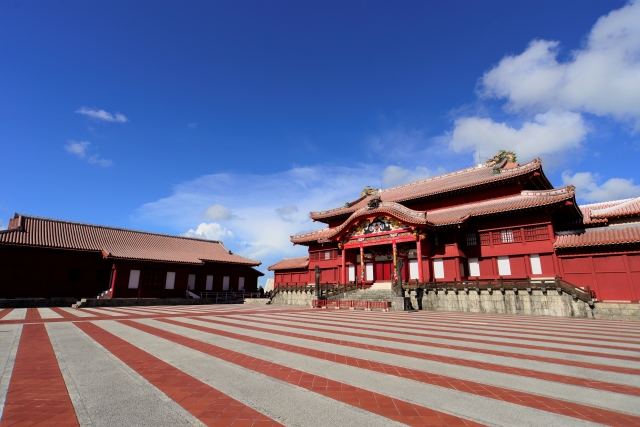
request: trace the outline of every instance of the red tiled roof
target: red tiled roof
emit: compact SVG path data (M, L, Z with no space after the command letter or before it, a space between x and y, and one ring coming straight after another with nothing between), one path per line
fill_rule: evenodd
M493 166L481 165L442 175L382 190L377 192L383 202L402 202L423 197L504 180L524 175L541 169L541 159L536 159L523 165L497 168ZM350 203L348 207L344 206L323 211L311 212L310 217L316 220L320 220L351 213L367 205L370 197L361 197ZM494 175L494 171L500 172Z
M105 258L146 260L197 264L201 264L205 261L210 261L258 266L261 262L233 254L223 246L223 242L160 234L51 219L16 214L10 222L8 230L0 232L0 244L7 244L101 252Z
M584 230L576 230L558 233L554 248L569 248L595 246L612 245L640 243L640 223L623 225L615 225L604 227L591 228Z
M275 264L268 267L269 271L283 270L294 269L308 269L308 256L303 257L289 258L285 258Z
M381 202L377 208L371 209L365 206L352 213L348 219L343 222L340 226L332 228L327 228L308 233L291 236L292 243L299 243L319 240L328 239L338 234L356 218L363 215L379 214L389 214L394 216L400 220L413 225L423 225L428 224L426 217L425 212L412 210L400 204L392 202Z
M484 201L429 211L427 215L427 220L437 226L456 224L462 223L472 216L479 216L544 206L568 200L572 200L575 196L575 187L569 186L557 189L537 191L531 191L527 190L523 191L518 195L505 197Z
M589 225L589 224L606 223L608 218L618 218L622 217L640 215L640 198L632 198L630 199L625 199L584 205L580 206L582 212L584 217L584 224Z
M384 202L376 209L361 208L353 214L338 227L321 229L313 232L291 236L291 242L300 243L327 240L337 235L356 218L360 216L378 213L388 213L409 224L420 224L436 226L444 226L458 224L467 221L470 217L474 217L544 206L575 199L575 187L568 186L559 189L536 191L523 191L518 195L505 197L479 202L433 210L427 212L415 211L393 202Z

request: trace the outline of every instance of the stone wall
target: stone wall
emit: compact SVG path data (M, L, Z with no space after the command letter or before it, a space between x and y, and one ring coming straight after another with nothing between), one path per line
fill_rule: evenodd
M308 290L300 291L279 291L274 297L270 304L281 305L304 306L311 307L312 299L315 299L315 291Z
M593 317L592 309L585 303L581 301L574 301L572 297L564 292L560 294L555 290L549 290L543 294L541 290L534 290L530 292L520 291L516 294L513 290L497 291L489 292L485 290L478 292L470 289L467 293L463 291L456 292L431 291L425 292L410 291L411 304L415 310L454 311L478 313L518 314L589 318Z
M559 293L555 290L547 290L544 294L541 290L521 291L516 293L512 290L506 290L502 293L496 290L491 293L485 290L478 292L471 290L467 293L460 291L456 294L452 291L447 292L431 290L427 292L415 291L407 292L410 307L415 310L448 311L479 313L514 314L583 318L591 318L615 320L640 320L640 304L618 304L597 302L593 308L581 301L574 301L571 295L563 292ZM302 306L311 307L311 301L315 296L313 291L284 291L279 293L272 299L271 304L282 305ZM345 295L336 295L329 299L350 299L385 300L392 301L394 298L375 298L371 296L358 295L373 292L360 290L349 292ZM392 305L392 311L402 311L402 299L398 298Z

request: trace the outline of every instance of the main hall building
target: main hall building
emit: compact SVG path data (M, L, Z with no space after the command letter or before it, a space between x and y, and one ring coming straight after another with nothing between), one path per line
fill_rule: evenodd
M309 214L313 220L327 224L326 228L290 237L293 244L308 246L308 256L283 260L268 268L274 272L275 286L286 284L311 284L314 280L313 270L319 265L322 283L341 284L358 282L366 286L390 288L398 261L403 259L401 273L403 281L440 282L458 280L538 279L559 277L580 287L589 286L598 300L636 301L640 299L640 198L577 206L574 186L554 188L543 172L540 158L524 164L517 163L514 153L502 151L484 164L458 171L386 189L377 190L366 187L358 198L339 207Z

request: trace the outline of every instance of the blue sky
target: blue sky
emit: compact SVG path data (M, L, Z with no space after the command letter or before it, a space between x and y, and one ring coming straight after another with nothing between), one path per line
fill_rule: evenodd
M0 228L15 212L144 230L222 239L234 251L262 260L264 268L284 256L305 254L305 247L292 247L288 235L321 227L308 219L308 211L333 207L355 198L364 186L385 187L473 165L501 148L515 150L523 162L539 156L555 186L576 183L581 203L640 196L640 3L617 1L263 1L210 2L0 1L0 144Z

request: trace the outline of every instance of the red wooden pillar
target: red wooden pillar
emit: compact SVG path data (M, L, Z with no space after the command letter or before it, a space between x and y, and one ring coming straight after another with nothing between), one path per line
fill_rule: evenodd
M346 278L346 249L344 248L342 250L342 254L341 277L341 281L342 285L347 283Z
M114 296L114 292L116 280L116 276L117 270L115 264L113 264L112 267L112 274L110 288L110 298L113 298Z
M419 282L423 282L423 276L422 255L422 244L420 235L418 235L417 238L417 252L418 266L418 270Z

